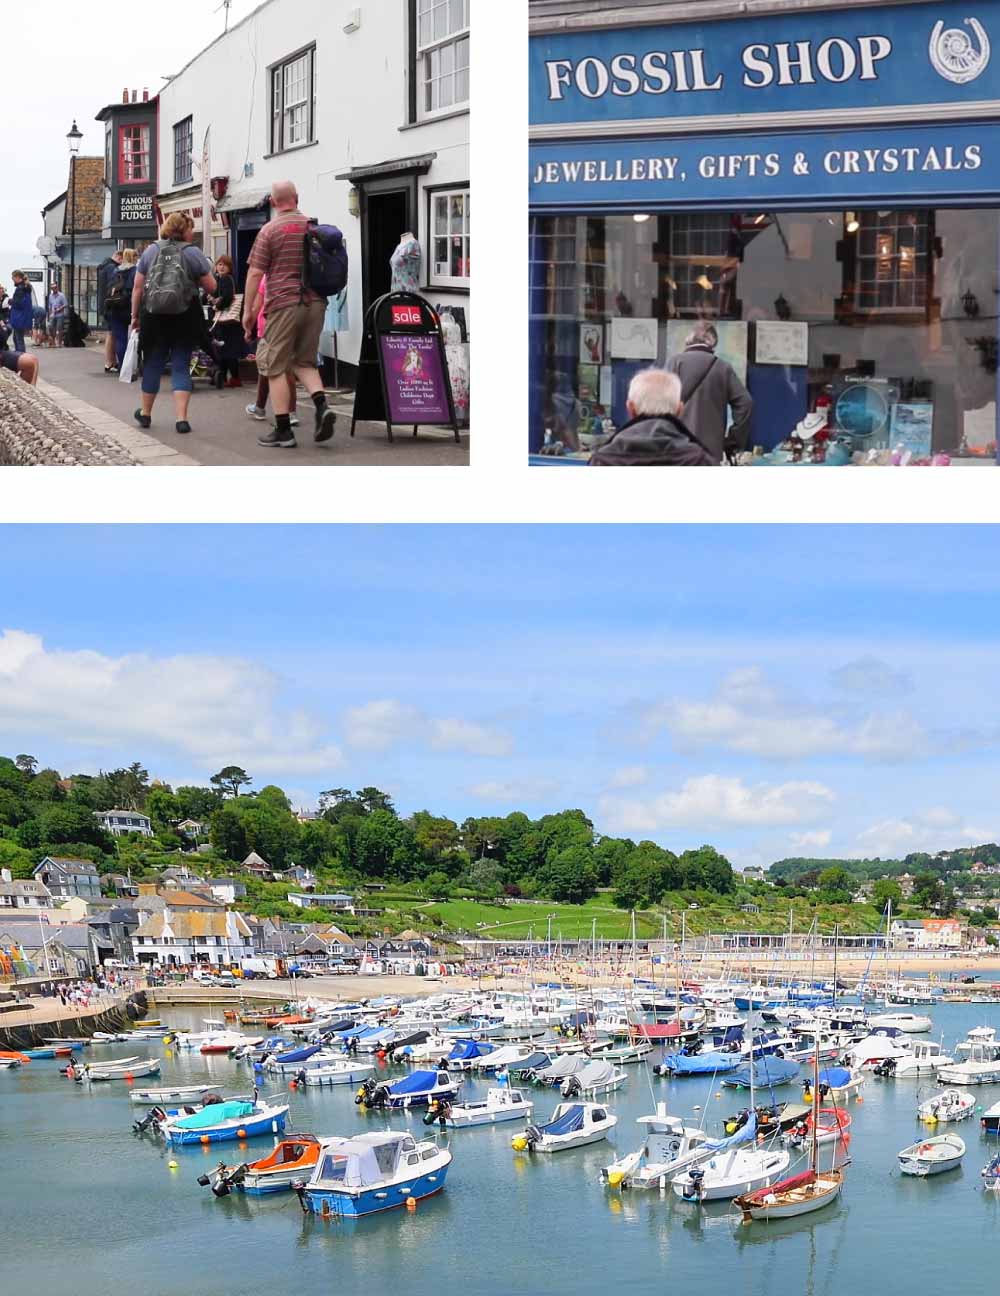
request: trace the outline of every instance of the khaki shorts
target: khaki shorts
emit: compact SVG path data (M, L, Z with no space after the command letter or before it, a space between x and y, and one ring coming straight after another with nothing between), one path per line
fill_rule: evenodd
M257 346L257 365L259 374L269 377L275 377L299 367L316 368L319 341L326 312L326 302L319 300L281 309L267 315L264 339Z

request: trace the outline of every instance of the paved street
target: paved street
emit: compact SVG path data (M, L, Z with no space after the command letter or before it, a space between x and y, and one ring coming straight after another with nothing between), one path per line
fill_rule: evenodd
M249 419L244 409L256 394L253 387L217 392L201 382L196 383L189 416L193 432L179 437L174 430L174 413L168 383L164 382L147 436L201 465L224 466L377 466L447 466L469 464L469 434L463 432L460 446L455 444L452 432L423 428L415 440L407 429L398 428L395 442L389 445L383 424L359 423L353 441L349 434L352 395L330 399L338 413L336 434L330 442L317 446L312 441L312 405L305 393L300 391L301 428L296 431L300 446L295 450L269 450L257 445L256 438L269 425ZM81 349L34 350L40 360L42 381L60 390L47 392L59 402L61 391L121 421L130 432L139 430L132 416L139 403L138 383L127 386L104 372L102 346L92 343ZM73 412L86 419L86 415L75 402Z

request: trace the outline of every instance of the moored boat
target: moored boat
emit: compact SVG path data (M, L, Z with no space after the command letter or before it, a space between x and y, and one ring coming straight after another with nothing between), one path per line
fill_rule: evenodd
M965 1142L955 1134L944 1134L927 1139L909 1146L898 1153L899 1168L903 1174L926 1177L959 1167L966 1150Z
M81 1066L73 1066L74 1078L81 1081L101 1082L119 1079L129 1080L159 1074L161 1064L158 1058L141 1059L135 1058L127 1060L98 1064L85 1063Z
M666 1102L659 1102L655 1113L637 1118L637 1123L646 1126L648 1132L641 1148L602 1169L602 1180L611 1187L663 1188L703 1155L708 1136L703 1130L685 1126L681 1118L668 1114Z
M811 1169L736 1197L733 1203L742 1210L742 1222L747 1225L755 1220L775 1220L791 1218L813 1212L832 1204L839 1197L843 1184L843 1171L839 1169L820 1171Z
M519 1089L501 1085L488 1088L486 1099L466 1102L462 1104L450 1104L445 1100L433 1100L423 1119L426 1125L442 1120L447 1127L458 1129L500 1123L512 1120L530 1119L533 1111L533 1102Z
M374 1069L374 1064L361 1062L346 1058L334 1058L328 1061L302 1068L294 1074L295 1083L310 1086L330 1086L344 1084L355 1084L368 1078Z
M369 1079L364 1082L355 1099L356 1105L374 1108L397 1108L406 1109L416 1106L425 1106L433 1099L450 1099L456 1096L461 1086L461 1079L453 1076L446 1070L432 1071L416 1071L391 1083L379 1082Z
M918 1119L930 1124L956 1122L970 1117L975 1110L976 1100L973 1095L953 1089L946 1089L919 1104L917 1108Z
M208 1094L217 1093L221 1086L217 1085L192 1085L188 1086L130 1089L129 1098L133 1103L148 1104L202 1102Z
M575 1148L604 1140L617 1123L617 1118L604 1104L583 1102L564 1102L557 1105L549 1121L541 1125L532 1125L512 1138L512 1147L517 1151L536 1151L550 1153Z
M215 1142L240 1140L264 1134L278 1134L283 1131L289 1109L287 1105L271 1105L266 1102L234 1100L207 1106L191 1114L169 1118L160 1126L164 1137L172 1145L206 1144Z
M311 1175L318 1161L320 1149L320 1140L309 1133L298 1133L292 1136L280 1139L270 1154L258 1160L231 1166L221 1163L212 1174L199 1176L197 1182L202 1186L210 1186L215 1197L228 1196L234 1189L250 1195L266 1195L274 1192L291 1190L294 1184Z
M329 1138L321 1141L318 1163L307 1182L295 1184L303 1210L322 1216L357 1218L414 1203L443 1190L452 1157L450 1151L431 1141L417 1142L410 1133L387 1131L359 1135L353 1138Z

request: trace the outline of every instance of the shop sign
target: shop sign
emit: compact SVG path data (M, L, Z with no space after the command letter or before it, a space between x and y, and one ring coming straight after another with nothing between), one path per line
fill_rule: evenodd
M931 201L957 196L967 200L1000 194L1000 123L768 135L698 137L533 144L530 149L530 200L535 207L576 207L609 204L640 210L674 205L765 206L770 210L787 203L832 200L836 202L911 198Z
M122 190L119 194L119 223L131 225L154 224L153 197L152 193L136 193Z
M418 426L430 424L451 426L457 442L459 435L439 316L421 295L409 292L396 292L380 297L368 310L358 370L351 434L357 421L363 419L385 421L390 441L394 424L411 425L416 433Z
M679 119L713 119L749 114L778 115L869 109L885 117L895 108L929 105L938 110L1000 100L1000 0L944 0L940 3L862 7L843 5L832 11L789 12L745 19L546 34L532 38L530 57L530 121L543 135L571 125L621 123L624 129Z

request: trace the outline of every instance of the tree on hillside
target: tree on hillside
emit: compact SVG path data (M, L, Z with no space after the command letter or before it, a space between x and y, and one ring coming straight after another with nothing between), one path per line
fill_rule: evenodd
M683 875L683 886L689 888L703 888L719 894L727 894L732 892L736 885L735 876L730 861L713 847L709 845L704 845L698 848L685 851L678 857L678 862Z
M914 904L926 909L939 909L943 903L945 898L945 889L939 877L931 871L926 871L915 875L911 897Z
M890 901L894 909L898 909L903 899L902 888L898 882L890 878L878 879L873 885L871 896L872 903L884 913Z
M560 812L544 816L537 821L537 828L544 844L546 863L554 856L573 846L593 847L594 837L593 824L581 809L569 809Z
M621 872L629 855L635 850L635 843L627 838L617 838L606 836L599 839L594 849L594 860L598 875L598 883L602 886L611 885Z
M210 824L210 843L222 858L238 862L246 858L249 850L243 822L234 802L228 802L212 813Z
M446 817L433 815L426 809L414 813L408 820L418 846L425 858L436 863L443 861L459 847L461 838L458 826L454 821Z
M150 817L156 830L168 830L175 824L185 817L181 812L179 800L168 788L161 786L152 787L146 797L145 811Z
M228 794L235 799L239 797L241 787L251 784L253 780L243 768L233 765L224 766L217 774L211 776L209 782L223 795Z
M107 772L102 771L99 777L106 783L114 808L142 811L149 788L149 775L139 762L134 762L127 767Z
M174 794L181 819L188 818L200 821L207 820L221 802L221 793L218 789L184 785L177 788Z
M666 892L678 889L682 885L683 876L677 856L648 839L640 842L626 858L615 879L613 895L615 904L620 908L629 909L657 904Z
M35 757L27 754L20 754L15 757L14 763L17 769L30 776L36 772L39 762Z
M596 893L597 877L592 848L584 843L568 846L549 857L537 876L539 888L551 899L567 903L580 904Z
M377 809L362 819L355 834L353 864L364 877L394 877L408 879L421 875L420 856L411 829L389 810Z
M16 830L17 840L26 847L43 847L47 849L67 844L86 843L108 853L113 851L113 841L100 826L93 814L86 806L69 803L53 803L41 807L35 817Z

